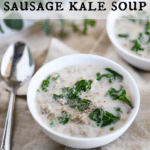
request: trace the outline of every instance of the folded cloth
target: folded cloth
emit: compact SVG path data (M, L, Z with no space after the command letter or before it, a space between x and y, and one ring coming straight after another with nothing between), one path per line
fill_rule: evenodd
M54 59L58 58L62 56L73 54L75 54L79 53L68 46L58 40L59 39L53 38L51 42L51 45L46 58L44 64Z
M113 60L125 68L132 75L136 82L140 91L141 97L141 104L139 112L135 120L127 131L123 135L113 142L98 149L105 150L149 150L150 146L150 108L149 110L150 102L150 93L149 95L150 87L150 76L149 72L145 72L135 69L120 58L114 50L105 32L103 32L102 37L98 39L99 44L94 45L92 51L88 52L103 56L112 60ZM17 99L15 109L14 127L13 140L13 150L67 150L71 149L66 147L55 142L50 139L45 135L34 121L29 112L27 105L26 98L26 94L28 83L20 88L17 93ZM45 51L37 57L42 59L44 56L43 63L44 64L58 57L66 55L78 53L78 52L67 46L60 41L56 39L51 39L51 45L48 51L49 52ZM8 88L4 81L0 81L0 135L2 135L4 125L8 102L9 96Z

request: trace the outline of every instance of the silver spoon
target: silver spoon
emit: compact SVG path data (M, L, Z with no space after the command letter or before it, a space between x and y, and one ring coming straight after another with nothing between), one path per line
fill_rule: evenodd
M3 57L1 65L1 74L4 79L9 86L11 86L12 89L9 102L7 114L3 135L2 141L1 150L10 150L11 148L12 130L13 120L13 116L15 100L15 92L19 86L20 87L22 85L33 75L35 66L34 63L31 53L28 46L25 43L21 42L17 42L17 43L10 45L8 49L6 51Z

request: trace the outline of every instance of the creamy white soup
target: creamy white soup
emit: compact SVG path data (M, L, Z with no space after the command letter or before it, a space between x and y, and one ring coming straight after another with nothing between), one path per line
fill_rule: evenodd
M114 27L114 33L119 44L126 50L134 55L145 58L150 59L150 13L149 8L148 6L146 11L130 12L129 11L121 12L116 21ZM141 18L143 19L140 19Z
M55 131L65 135L76 137L97 137L111 133L123 126L129 117L131 112L133 108L132 99L132 93L130 93L130 88L128 87L128 83L124 80L123 76L110 68L98 65L90 64L78 64L80 65L69 66L57 71L46 78L41 84L37 90L35 102L36 102L37 111L41 119L47 126Z

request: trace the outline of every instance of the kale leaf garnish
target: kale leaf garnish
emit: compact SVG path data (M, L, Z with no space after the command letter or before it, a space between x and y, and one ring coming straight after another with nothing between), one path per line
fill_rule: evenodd
M48 91L47 88L49 85L51 76L50 75L47 79L42 81L42 83L41 87L42 91L47 92Z
M98 82L99 81L104 77L109 78L109 82L112 83L112 78L111 80L112 76L111 74L102 74L102 75L99 73L97 73L96 75L97 77Z
M116 77L120 79L124 79L122 78L124 77L115 71L109 68L105 68L105 70L106 70L112 74L115 80L116 78Z
M37 91L38 92L40 92L40 88L43 92L47 92L48 90L47 89L51 81L54 81L58 79L59 77L60 79L60 77L59 73L55 73L58 75L56 77L52 77L50 76L45 80L43 80L41 85L39 90L38 88Z
M150 20L148 18L147 23L145 27L145 34L149 36L147 43L148 45L150 42Z
M53 99L57 100L64 97L66 96L64 94L56 95L58 94L53 94Z
M142 45L141 44L144 39L143 33L139 33L139 35L137 39L131 41L133 44L134 42L134 45L131 49L131 51L133 51L140 56L142 55L137 51L143 51L146 49L142 48Z
M150 44L150 34L147 42L147 44Z
M72 89L69 87L65 87L63 88L62 89L63 94L64 93L71 92Z
M108 111L104 111L104 109L103 108L97 109L99 108L95 109L92 113L90 113L89 117L94 121L96 122L97 126L98 126L102 127L107 126L113 123L116 123L119 119L120 121L120 117L116 116L115 116L109 112Z
M119 100L127 104L132 108L133 108L133 107L130 101L126 96L126 90L124 89L120 95L119 98Z
M114 89L116 88L111 88L110 91L109 89L105 96L110 95L110 97L114 100L115 100L119 99L119 95L118 94L122 91L123 87L124 86L120 86L120 89L118 90Z
M86 110L89 106L92 101L88 99L85 99L81 100L77 103L71 104L70 107L75 108L76 108L80 111Z
M145 34L150 35L150 20L148 18L145 28Z
M114 129L114 127L110 127L110 131L113 131Z
M134 23L136 23L137 20L136 17L130 14L128 15L130 16L123 16L123 18L127 18L126 19L133 22Z
M115 116L109 112L108 111L104 111L104 109L102 109L102 122L101 127L103 127L109 125L113 123L116 123L119 119L120 121L120 117L116 116Z
M102 74L102 75L99 73L96 74L97 78L98 82L99 81L104 77L108 78L110 80L108 80L111 84L112 82L112 80L117 78L122 80L123 78L124 77L115 71L109 68L105 68L105 70L109 72L108 74Z
M123 38L128 38L129 36L129 34L118 34L118 37Z
M138 39L136 39L132 41L134 44L134 46L130 49L133 51L140 56L141 56L141 54L137 52L140 51L144 51L146 49L142 48L141 44Z
M68 123L69 122L69 118L72 116L65 111L62 111L63 115L62 117L58 116L60 117L57 117L59 121L59 123L64 125Z
M94 121L96 122L99 127L100 121L101 123L101 119L100 116L101 118L101 113L100 109L96 108L98 109L96 109L91 113L90 113L89 117Z
M122 113L123 113L121 109L122 108L117 107L119 108L115 108L115 109L119 114Z
M54 122L52 120L49 124L51 127L54 126Z
M112 88L109 90L108 91L105 96L109 95L112 99L113 100L119 100L127 104L132 108L133 108L133 107L130 101L126 96L126 90L122 87L124 86L120 86L120 88L121 89L117 90L113 88Z
M87 92L86 91L91 89L91 87L92 81L90 80L82 80L80 81L75 83L74 87L73 85L72 93L74 94L78 94L76 95L81 94L81 91Z
M138 41L139 40L141 43L144 39L143 33L139 33Z
M78 111L82 111L87 109L91 103L92 101L88 99L83 99L83 101L80 97L81 94L82 96L82 91L86 92L87 91L91 89L91 87L92 81L90 80L82 80L77 82L76 82L73 87L73 88L68 87L62 88L62 93L64 94L56 95L58 94L53 94L53 98L56 100L59 100L60 98L64 98L68 101L66 102L71 106L69 107L76 108L78 109Z
M53 80L51 81L53 81L57 80L59 77L60 79L60 77L59 73L55 73L58 75L55 77L50 78Z
M144 20L142 19L142 15L145 15L147 12L146 11L142 11L142 12L139 11L139 12L137 12L138 13L138 18L136 18L137 17L130 14L128 16L124 16L122 18L126 18L128 20L134 23L139 23L139 24L143 24ZM139 19L138 19L139 18Z

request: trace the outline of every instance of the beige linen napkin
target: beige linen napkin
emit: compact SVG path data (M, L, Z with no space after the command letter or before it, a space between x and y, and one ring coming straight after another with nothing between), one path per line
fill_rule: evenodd
M95 29L95 31L99 31L102 35L98 38L86 36L88 37L79 36L82 37L79 39L82 44L74 45L74 42L70 43L68 41L64 41L73 47L80 50L80 52L83 52L81 47L85 48L84 45L89 46L92 40L93 46L86 51L86 53L90 53L100 55L115 61L125 68L132 75L136 82L139 88L141 96L141 104L139 112L135 120L129 129L119 138L113 142L98 149L105 150L149 150L150 148L150 108L149 110L150 104L150 72L145 72L135 69L122 60L115 51L110 42L108 38L105 30L101 31ZM32 117L28 109L26 98L26 91L28 84L18 90L18 95L16 101L14 122L13 145L13 150L64 150L68 148L55 142L48 138L41 130L35 122ZM39 69L40 65L38 64L43 64L51 60L64 55L73 54L78 52L76 51L56 39L51 39L51 45L48 51L45 49L40 53L36 56L35 61ZM7 108L9 97L9 93L7 89L7 85L1 79L0 82L0 137L2 137ZM76 36L70 38L73 40L77 40L77 34L70 36Z

